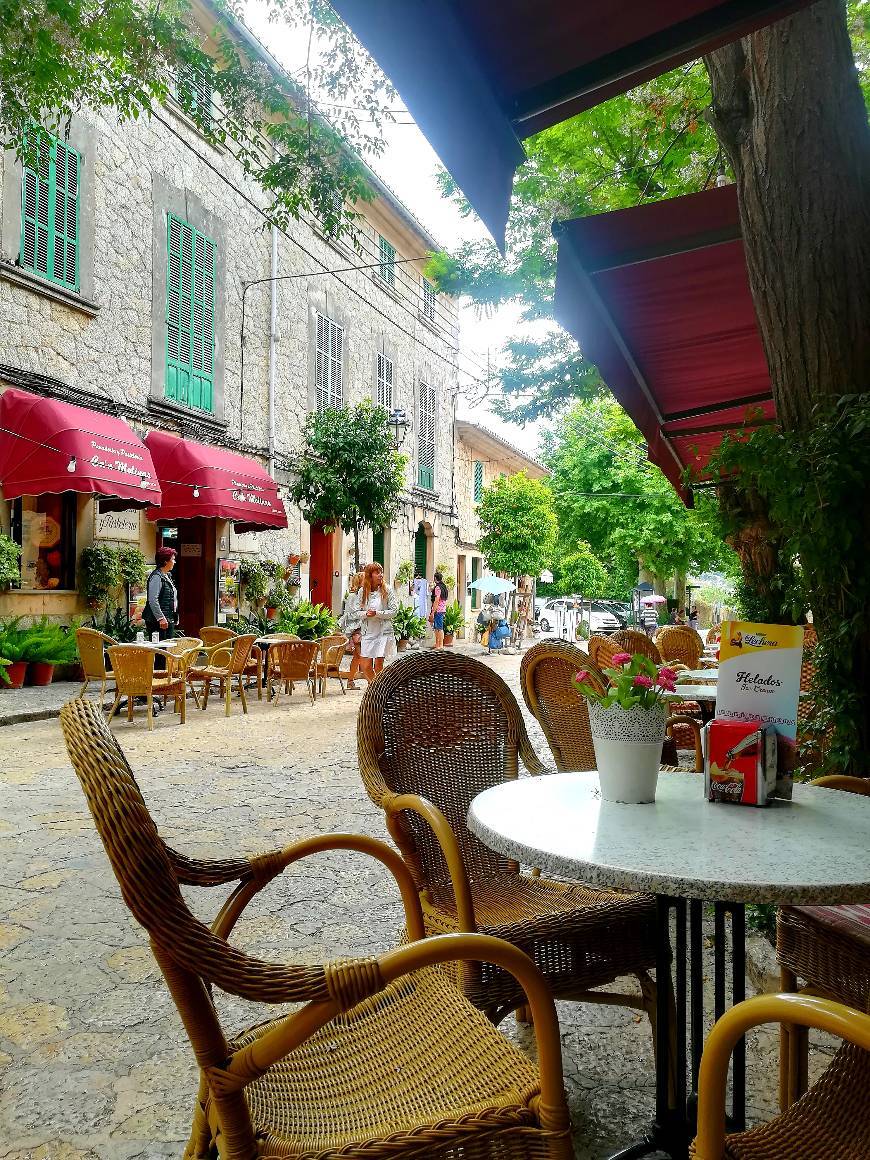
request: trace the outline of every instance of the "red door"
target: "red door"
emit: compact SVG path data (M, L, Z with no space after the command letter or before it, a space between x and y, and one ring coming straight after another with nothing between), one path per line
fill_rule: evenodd
M178 629L188 635L197 635L200 627L208 623L206 616L206 521L202 519L184 519L171 526L162 525L160 530L161 544L175 549L177 554L173 577L178 593Z
M312 525L310 529L310 562L309 566L310 596L312 603L321 603L332 610L332 596L334 545L335 533L325 534L322 525Z

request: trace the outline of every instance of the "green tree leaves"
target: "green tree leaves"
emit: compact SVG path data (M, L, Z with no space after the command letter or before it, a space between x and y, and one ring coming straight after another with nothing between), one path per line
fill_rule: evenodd
M518 577L524 575L537 576L550 561L556 538L557 527L551 494L546 484L521 473L497 479L483 491L477 511L482 533L479 544L489 567L495 571Z

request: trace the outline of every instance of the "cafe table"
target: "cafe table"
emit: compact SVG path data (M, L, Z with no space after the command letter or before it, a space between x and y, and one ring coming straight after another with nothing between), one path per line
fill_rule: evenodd
M870 897L870 798L796 784L792 801L776 800L765 808L706 802L703 795L703 779L694 773L661 771L654 804L626 805L602 801L595 771L523 778L488 789L472 800L467 819L469 829L489 848L520 863L595 886L654 894L657 902L657 1001L656 1118L648 1137L616 1154L622 1160L662 1154L684 1160L694 1131L694 1096L704 1036L704 979L702 916L705 905L712 905L714 929L713 1017L718 1019L726 1010L726 978L730 971L730 1000L735 1004L745 997L745 904L803 905L866 902ZM745 1127L745 1043L741 1041L733 1053L731 1130ZM669 1027L675 1044L676 1099L669 1100L668 1061ZM727 916L731 923L731 955L729 964L725 935ZM668 980L673 969L675 1007L671 1008Z
M716 681L718 678L718 667L687 670L680 670L677 675L678 681L683 680L702 680L704 681L709 680Z

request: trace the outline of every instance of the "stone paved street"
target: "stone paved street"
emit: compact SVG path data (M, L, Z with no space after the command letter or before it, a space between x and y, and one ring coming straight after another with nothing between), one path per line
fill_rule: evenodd
M0 840L4 869L0 897L0 1152L4 1160L120 1160L182 1155L197 1080L192 1055L142 932L123 905L64 749L57 720L15 725L0 730ZM337 690L312 708L300 692L273 708L253 700L250 715L225 718L218 702L202 715L191 705L185 728L167 711L149 735L142 717L115 728L162 834L175 847L192 855L215 857L267 850L308 835L343 829L386 837L382 816L365 795L355 764L355 716L361 693L342 696ZM396 892L381 868L355 856L338 854L311 859L266 892L237 927L239 944L267 958L315 962L331 956L376 953L396 941L401 921ZM632 1013L616 1008L561 1005L565 1069L581 1159L598 1160L639 1134L652 1111L653 1081L648 1025ZM750 1097L755 1113L769 1112L775 1084L775 1035L766 1031L751 1046ZM219 1004L233 1025L252 1022L262 1010L221 995ZM209 918L217 911L219 892L187 892L199 915ZM503 656L490 662L515 684L520 658ZM508 1019L504 1029L533 1051L533 1036Z

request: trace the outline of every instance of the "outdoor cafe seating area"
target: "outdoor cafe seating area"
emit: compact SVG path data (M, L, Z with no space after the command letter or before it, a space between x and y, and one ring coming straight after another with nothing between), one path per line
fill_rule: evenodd
M198 637L180 636L159 641L139 640L123 644L92 628L80 628L75 631L85 680L78 696L85 697L92 682L99 682L101 699L108 689L116 694L108 715L110 721L124 702L128 720L133 722L136 700L144 702L149 729L153 727L153 705L156 697L164 704L171 702L181 724L185 724L188 695L199 709L206 711L213 688L223 702L226 717L231 715L234 696L247 715L247 689L255 688L257 699L278 703L281 694L291 695L296 685L305 690L311 703L328 692L330 680L337 681L344 694L347 673L340 667L348 637L337 633L312 642L281 633L258 637L253 634L238 634L223 626L203 626Z
M179 837L164 845L132 772L100 709L83 697L69 702L61 717L67 748L127 904L144 927L199 1064L201 1077L187 1157L314 1156L570 1157L583 1128L569 1121L558 1000L633 1008L650 1030L645 1068L655 1078L656 1118L644 1140L626 1139L620 1156L693 1155L703 1160L832 1157L855 1160L870 1153L870 1118L862 1092L870 1079L870 940L867 832L870 798L863 779L830 778L795 788L794 800L761 812L709 805L699 769L662 765L655 807L612 805L599 797L589 716L573 680L580 665L603 683L607 678L585 652L567 642L545 640L525 650L520 673L521 695L550 752L535 750L518 700L492 666L452 652L425 651L397 659L365 691L357 726L359 772L368 797L383 814L393 845L363 834L314 833L283 848L249 858L222 846L211 859L189 858ZM320 963L264 961L238 949L230 935L249 904L286 869L329 849L358 853L388 868L404 910L405 939L382 955ZM745 1033L767 1022L782 1024L779 1117L748 1128ZM777 903L782 994L745 999L745 906ZM208 995L210 988L277 1007L272 1019L244 1030L224 1027ZM808 1034L815 1027L843 1040L822 1078L809 1087ZM180 886L228 887L229 894L209 927L196 918ZM268 661L265 684L325 677L330 662L311 651L304 671ZM536 1050L531 1059L497 1029L509 1014L533 1031ZM240 637L226 643L225 691L233 662L238 687L254 641ZM703 962L710 929L715 943L712 1003ZM664 634L655 646L667 655L683 644L683 634ZM183 668L202 687L217 664ZM168 666L161 679L170 686L178 671ZM270 643L269 653L299 641Z

